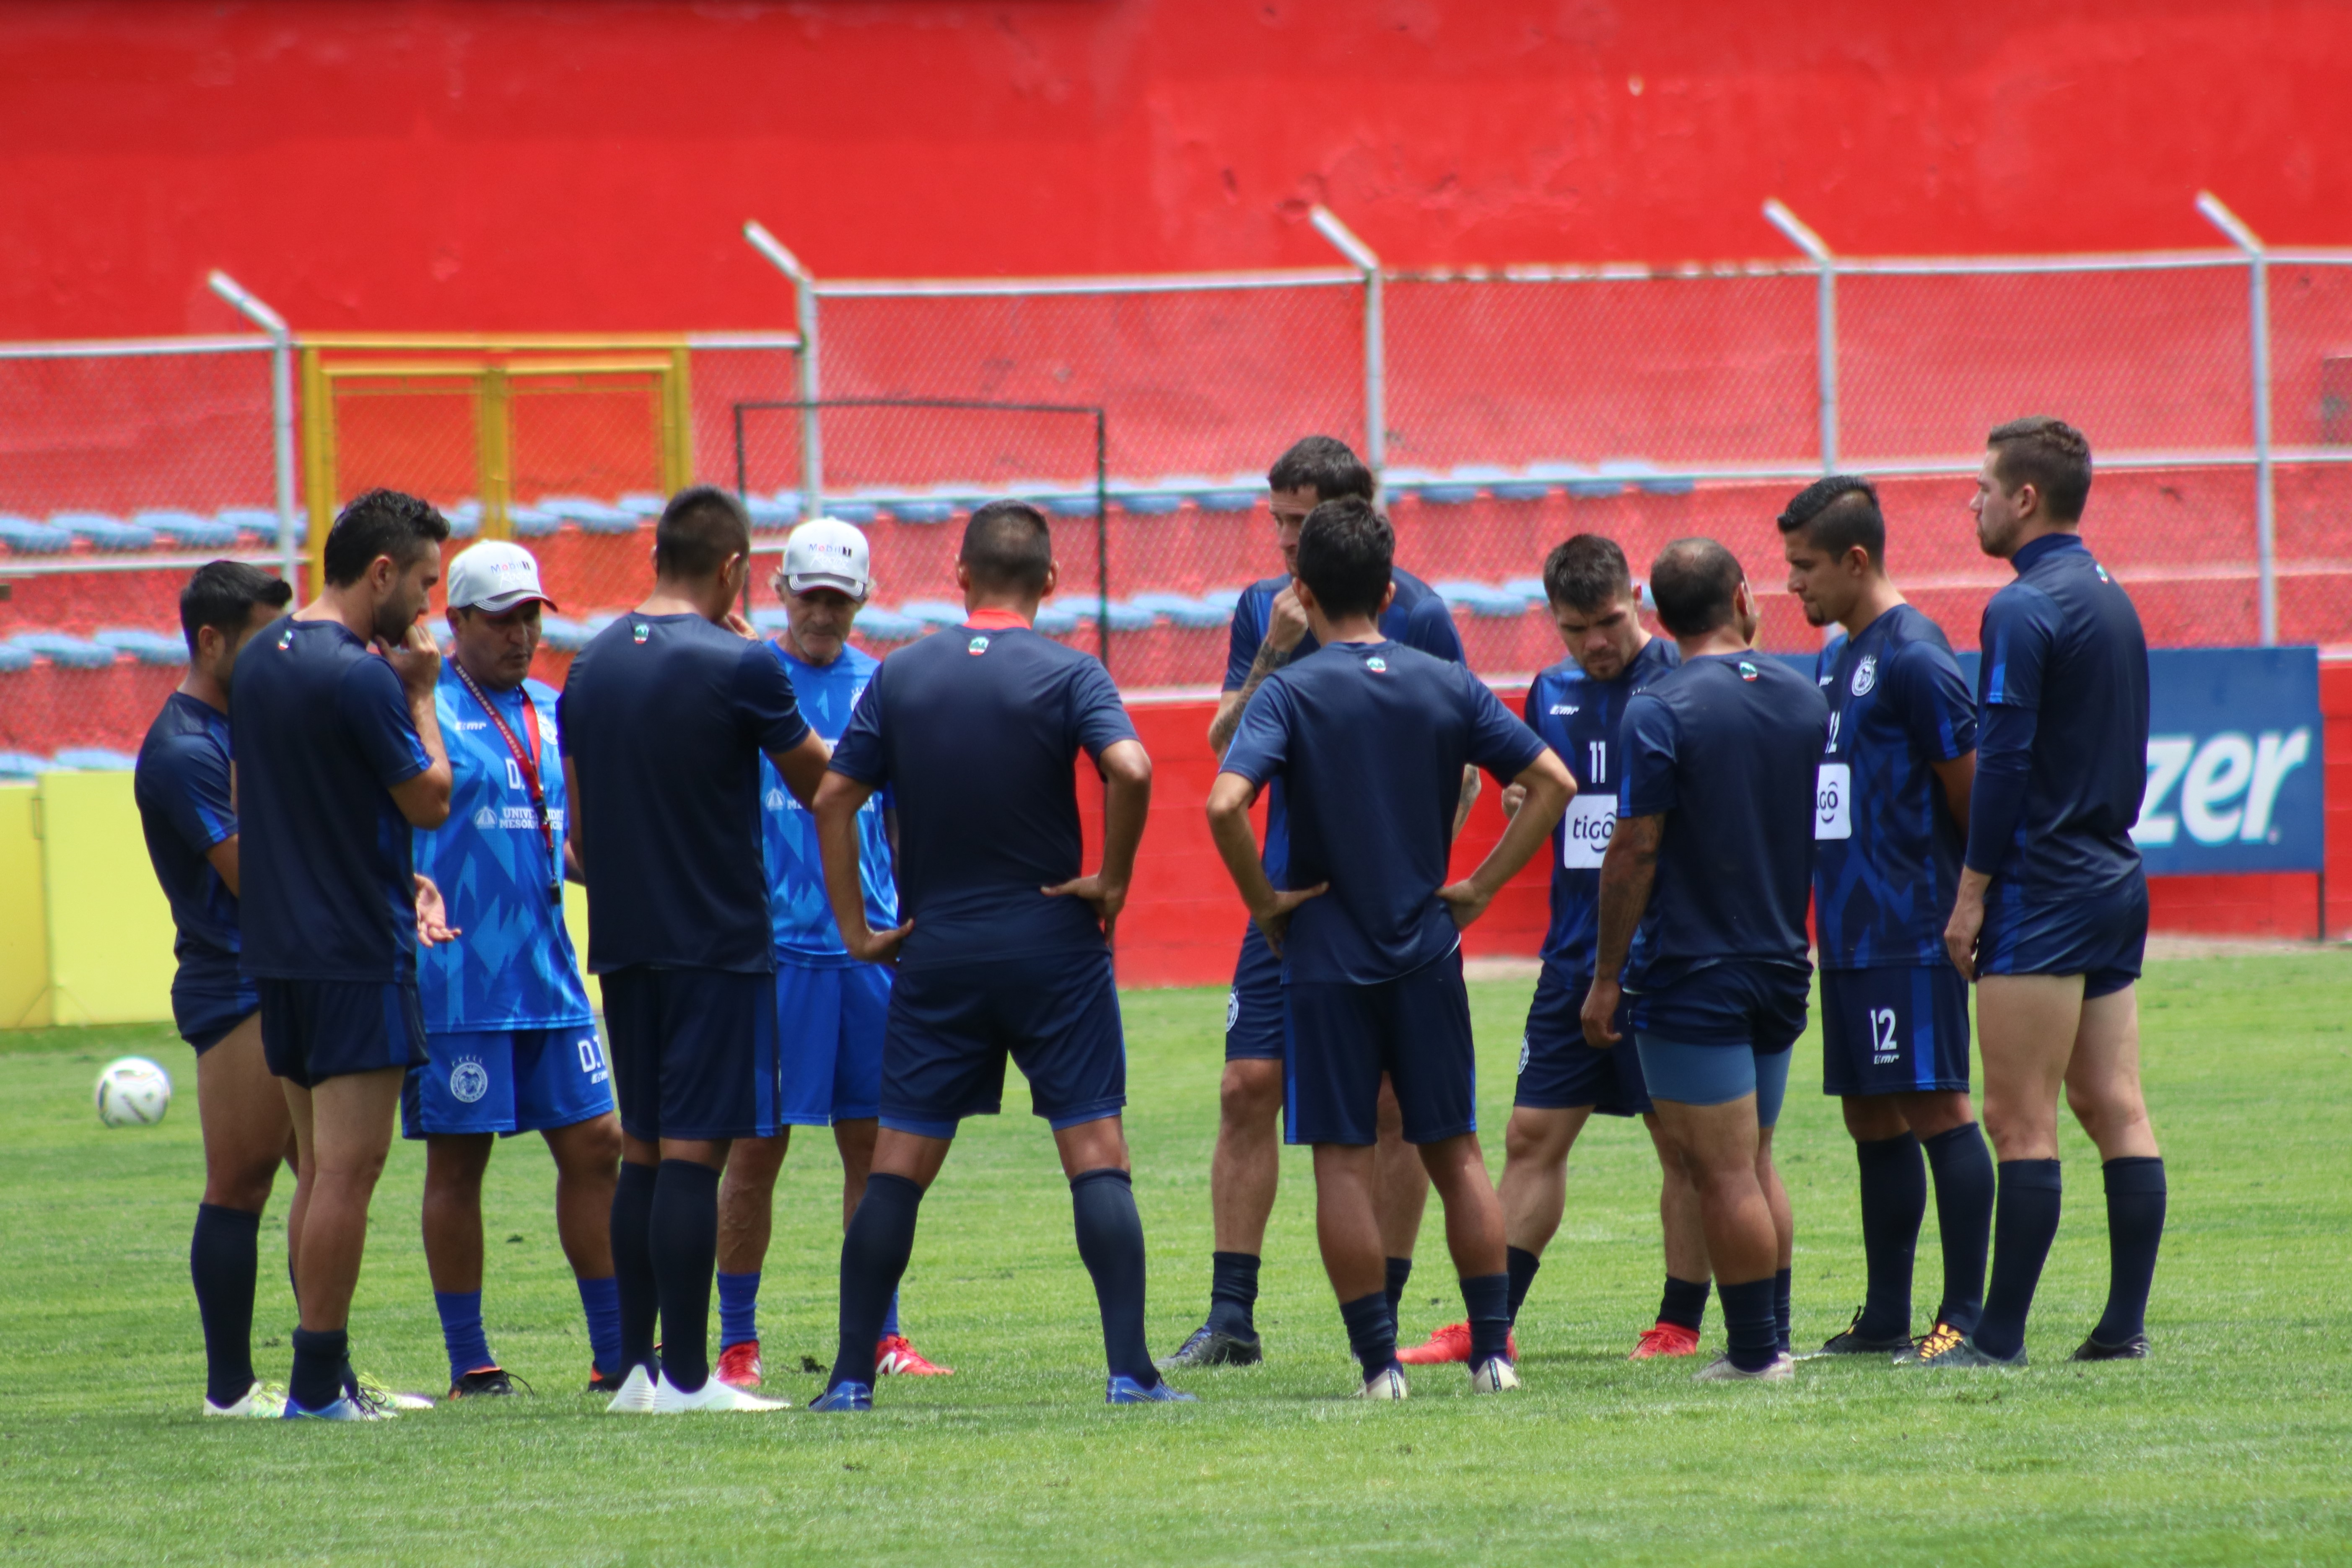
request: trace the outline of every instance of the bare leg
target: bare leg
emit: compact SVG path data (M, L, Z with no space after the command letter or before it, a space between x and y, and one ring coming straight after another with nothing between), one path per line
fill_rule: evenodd
M1443 1202L1449 1250L1458 1276L1468 1279L1507 1271L1502 1205L1486 1167L1476 1133L1469 1132L1419 1147L1420 1157Z
M1383 1074L1379 1099L1375 1153L1375 1196L1378 1222L1385 1258L1410 1259L1413 1255L1430 1187L1429 1176L1423 1160L1402 1137L1402 1117L1389 1077Z
M2064 1074L2065 1096L2071 1110L2105 1160L2159 1155L2141 1089L2136 985L2120 991L2083 1002L2074 1053Z
M1698 1285L1711 1278L1704 1222L1697 1189L1678 1150L1665 1132L1654 1111L1643 1117L1659 1160L1662 1175L1660 1206L1665 1268L1670 1278Z
M1317 1228L1319 1249L1337 1298L1343 1304L1382 1291L1385 1287L1384 1249L1374 1205L1375 1155L1371 1146L1319 1144L1313 1146L1317 1185Z
M1513 1109L1506 1131L1507 1160L1499 1188L1507 1245L1540 1257L1558 1229L1564 1213L1567 1163L1574 1142L1591 1114L1591 1107L1542 1109L1520 1106Z
M556 1215L560 1242L576 1278L594 1279L611 1277L614 1270L611 1244L610 1215L616 1184L622 1142L617 1114L609 1112L583 1121L544 1131L543 1136L557 1170Z
M1707 1252L1719 1279L1729 1285L1770 1279L1780 1263L1782 1233L1761 1175L1769 1165L1756 1117L1755 1096L1751 1093L1720 1105L1695 1106L1666 1100L1654 1102L1662 1127L1678 1150L1697 1193Z
M736 1139L727 1155L719 1194L719 1231L718 1270L730 1274L752 1273L761 1268L772 1236L773 1190L788 1149L791 1130L787 1126L774 1136Z
M313 1332L345 1330L363 1253L368 1206L388 1151L404 1070L388 1068L328 1079L308 1090L287 1083L285 1091L309 1178L297 1278L302 1327Z
M423 1244L431 1283L436 1293L477 1292L482 1289L483 1268L482 1183L496 1142L493 1133L432 1135L426 1139L426 1162L422 1206Z
M261 1047L259 1015L256 1012L197 1058L198 1109L206 1168L203 1203L248 1213L261 1213L270 1194L278 1162L289 1155L292 1131L286 1096L268 1068Z
M833 1130L843 1170L843 1223L845 1229L864 1192L873 1163L878 1131L877 1119L866 1118L835 1121Z
M1239 1058L1226 1062L1220 1088L1220 1125L1210 1173L1214 1250L1259 1255L1277 1189L1280 1144L1276 1121L1284 1100L1283 1063L1276 1059Z

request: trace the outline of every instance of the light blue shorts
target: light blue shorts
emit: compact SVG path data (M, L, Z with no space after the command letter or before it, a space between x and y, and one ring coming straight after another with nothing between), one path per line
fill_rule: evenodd
M1756 1096L1759 1126L1774 1127L1784 1101L1792 1052L1788 1045L1766 1054L1746 1045L1680 1043L1641 1033L1636 1037L1643 1072L1652 1100L1697 1106L1723 1105L1752 1093Z

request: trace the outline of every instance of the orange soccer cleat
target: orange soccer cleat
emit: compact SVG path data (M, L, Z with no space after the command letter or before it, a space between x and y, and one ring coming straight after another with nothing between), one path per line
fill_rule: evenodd
M1697 1331L1675 1324L1660 1321L1643 1332L1628 1359L1636 1361L1662 1357L1680 1357L1695 1355L1698 1352L1699 1338Z
M761 1384L763 1371L758 1341L752 1340L724 1347L712 1374L719 1382L740 1390L758 1389Z
M877 1374L927 1376L952 1375L952 1370L931 1363L914 1348L903 1333L885 1336L877 1345Z
M1398 1352L1398 1362L1410 1365L1440 1364L1453 1363L1466 1363L1470 1358L1472 1342L1469 1323L1463 1321L1440 1327L1421 1345ZM1508 1336L1508 1356L1516 1363L1518 1352L1515 1330Z

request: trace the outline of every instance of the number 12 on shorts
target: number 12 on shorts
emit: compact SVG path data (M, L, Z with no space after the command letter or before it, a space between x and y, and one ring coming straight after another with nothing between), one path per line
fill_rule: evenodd
M1843 840L1852 837L1851 790L1850 764L1843 762L1820 763L1817 779L1815 837L1817 840Z
M1897 1043L1898 1023L1896 1012L1892 1008L1870 1009L1868 1019L1872 1039L1872 1062L1874 1066L1887 1065L1899 1059L1900 1050Z

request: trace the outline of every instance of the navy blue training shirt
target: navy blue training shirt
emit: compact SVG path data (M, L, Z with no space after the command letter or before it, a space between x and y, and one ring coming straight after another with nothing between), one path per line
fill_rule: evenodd
M1081 751L1097 761L1112 744L1138 738L1108 674L1097 660L1022 626L945 628L891 654L872 675L831 762L833 772L892 793L898 823L898 884L901 914L914 928L901 949L902 968L959 964L1081 950L1104 951L1103 936L1091 907L1073 897L1045 897L1040 890L1083 875L1075 761Z
M1955 901L1964 837L1933 766L1963 756L1977 745L1972 699L1940 627L1906 603L1887 610L1855 637L1832 642L1820 656L1817 681L1830 706L1829 730L1821 765L1816 820L1815 904L1822 968L1841 970L1947 963L1942 931Z
M388 791L431 766L412 719L404 687L389 663L340 622L284 617L254 637L238 654L231 696L231 727L240 810L239 879L243 971L255 977L381 983L412 981L415 973L415 894L411 827Z
M1289 793L1292 810L1289 864L1277 889L1330 883L1329 891L1303 904L1292 917L1283 947L1286 981L1371 984L1406 974L1454 950L1460 931L1435 892L1447 879L1453 826L1465 765L1476 764L1503 783L1514 778L1543 754L1545 744L1464 667L1390 640L1334 645L1286 666L1261 684L1244 714L1220 770L1264 785L1279 778Z
M1826 734L1827 705L1814 684L1768 654L1704 655L1661 677L1629 702L1622 728L1625 766L1619 809L1623 817L1665 816L1653 892L1633 942L1623 982L1629 990L1657 990L1726 960L1807 965L1806 915L1812 871L1816 770Z
M1996 892L2035 903L2092 898L2140 873L2140 856L2129 835L2142 803L2149 727L2148 666L2144 633L2134 605L2075 534L2047 534L2022 547L2011 560L2018 578L1993 596L1983 612L1978 698L1982 731L1967 853L1968 867L1994 876Z
M632 612L617 617L575 658L559 701L559 744L573 767L578 796L571 803L589 896L589 969L600 973L637 965L772 973L773 966L761 842L761 753L790 752L808 732L787 675L767 647L691 613L651 616Z
M1549 901L1550 918L1541 956L1567 982L1588 983L1596 964L1599 869L1615 823L1622 763L1620 728L1630 698L1680 664L1679 652L1671 638L1653 637L1617 678L1603 682L1590 678L1572 658L1538 673L1525 699L1525 721L1563 761L1576 779L1579 792L1553 834Z
M228 1004L249 989L240 979L238 963L240 938L236 899L211 863L207 852L239 833L232 801L230 723L228 716L187 693L173 691L151 726L138 754L133 786L148 854L174 920L177 969L173 990Z
M1391 569L1394 595L1378 622L1383 637L1459 665L1466 658L1446 602L1423 581L1404 571ZM1223 690L1239 691L1245 684L1270 623L1272 602L1293 580L1287 574L1262 579L1246 589L1237 605L1231 625L1228 668ZM1287 860L1289 838L1285 786L1277 777L1269 792L1263 863L1269 877L1280 887ZM1309 630L1293 650L1288 663L1294 664L1312 655L1320 645Z

